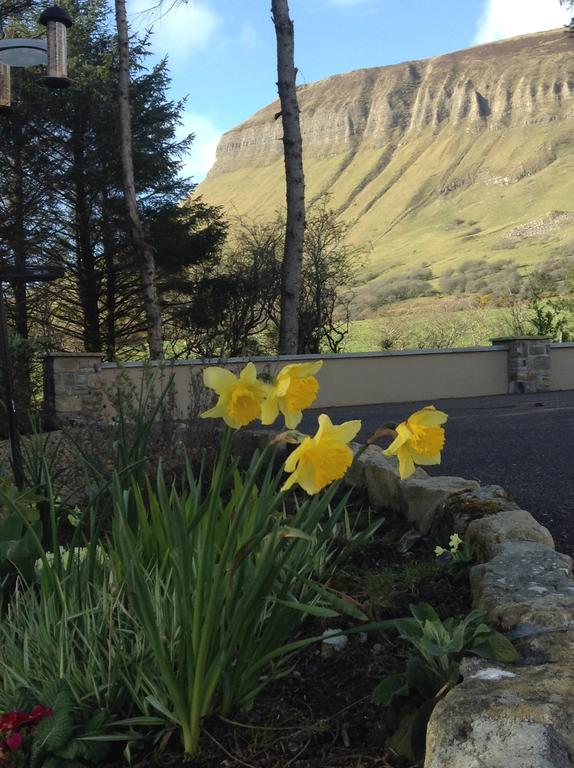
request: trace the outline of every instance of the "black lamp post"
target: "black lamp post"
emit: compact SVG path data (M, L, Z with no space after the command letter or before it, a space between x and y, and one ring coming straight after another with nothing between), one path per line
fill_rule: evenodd
M57 90L69 87L72 83L67 76L67 30L73 23L67 11L55 5L48 8L40 15L39 22L47 28L47 39L25 38L0 39L0 112L11 112L11 71L13 67L47 66L47 74L41 81L48 88ZM53 280L63 276L64 270L58 267L39 267L35 269L18 270L7 268L0 270L0 361L2 365L6 400L6 408L14 477L17 487L22 488L24 481L23 468L15 406L12 362L9 348L5 306L3 292L3 282L13 283L44 282Z

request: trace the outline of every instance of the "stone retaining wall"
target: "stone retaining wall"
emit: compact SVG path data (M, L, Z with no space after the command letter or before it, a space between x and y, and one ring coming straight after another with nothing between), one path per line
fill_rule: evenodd
M563 768L574 766L574 586L571 557L555 552L551 533L524 510L499 486L480 486L476 481L453 477L429 477L420 467L409 480L400 481L396 459L384 457L381 449L373 445L363 453L349 475L348 482L366 486L371 504L403 513L418 529L441 542L454 532L475 545L478 563L470 572L473 605L513 639L521 657L517 664L509 665L469 658L460 666L464 680L436 706L428 726L425 768Z

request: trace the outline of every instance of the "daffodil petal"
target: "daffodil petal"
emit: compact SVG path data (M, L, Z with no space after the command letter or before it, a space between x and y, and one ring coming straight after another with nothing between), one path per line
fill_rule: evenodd
M318 420L319 428L314 439L319 442L323 437L329 433L333 426L332 422L330 418L327 414L319 414Z
M288 429L295 429L299 424L303 416L302 411L291 411L284 414L285 424Z
M203 373L204 385L213 390L218 394L222 394L226 390L234 385L237 381L237 377L228 370L220 367L211 367L204 369Z
M257 378L257 371L255 365L249 361L241 372L239 377L243 382L251 384L255 383Z
M200 418L221 418L225 416L227 412L226 405L225 401L220 400L214 407L200 414Z
M277 399L273 397L268 397L261 405L261 421L263 425L270 425L275 422L279 414L279 405Z
M387 448L383 450L383 455L388 456L396 455L399 449L408 441L409 437L403 433L399 433L394 440Z
M297 447L287 458L284 465L284 470L289 473L295 471L297 464L307 450L308 442L310 442L310 438L306 437L302 444Z
M293 472L288 478L281 488L280 490L283 492L288 490L294 485L297 483L297 473Z
M273 386L274 396L278 398L283 397L287 394L291 381L291 377L285 377L283 378L278 378Z
M448 416L447 414L437 409L433 406L428 406L411 415L408 420L413 424L426 427L435 426L439 426L447 422Z
M315 375L321 368L323 364L323 360L313 361L314 362L289 364L282 369L281 370L278 375L278 379L289 378L306 378Z
M414 450L410 449L410 453L413 460L415 464L424 465L431 465L440 464L441 460L441 454L440 452L434 455L430 456L420 453Z
M411 453L407 446L401 446L397 453L397 457L399 461L399 472L401 480L404 480L411 476L415 471L415 465L413 461Z
M296 481L302 489L306 491L309 495L313 495L319 492L323 486L317 484L313 465L304 463L298 468Z
M352 420L339 425L333 425L332 430L332 434L338 440L347 443L353 440L360 431L362 424L361 420Z

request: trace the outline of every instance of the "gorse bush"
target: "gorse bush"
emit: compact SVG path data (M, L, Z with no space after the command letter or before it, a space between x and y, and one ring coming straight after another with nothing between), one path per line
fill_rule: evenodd
M465 260L456 270L448 269L442 273L439 283L440 290L447 295L466 294L491 294L495 296L506 296L509 291L518 291L521 284L521 278L516 264L510 260L499 260L488 262L481 260Z

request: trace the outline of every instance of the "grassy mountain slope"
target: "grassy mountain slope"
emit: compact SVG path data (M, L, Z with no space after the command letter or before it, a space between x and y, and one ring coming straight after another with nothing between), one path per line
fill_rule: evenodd
M569 253L574 247L574 40L560 30L485 45L423 61L353 72L300 88L300 97L308 199L327 193L351 226L351 239L367 254L360 304L373 306L386 277L429 265L435 277L469 259L497 260L508 257L524 268L552 255ZM208 202L222 205L229 213L267 218L285 201L280 121L274 119L279 106L275 102L221 138L216 164L198 191Z

